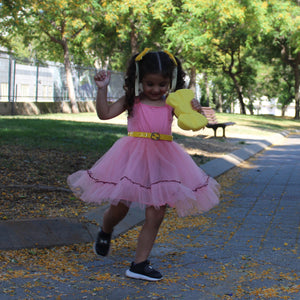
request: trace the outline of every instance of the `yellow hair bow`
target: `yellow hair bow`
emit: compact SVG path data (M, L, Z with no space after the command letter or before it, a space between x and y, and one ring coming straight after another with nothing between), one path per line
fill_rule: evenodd
M177 62L175 58L169 51L165 50L164 51L170 58L174 63L177 67Z
M152 49L150 48L145 48L135 59L135 61L140 61L143 57L144 56Z

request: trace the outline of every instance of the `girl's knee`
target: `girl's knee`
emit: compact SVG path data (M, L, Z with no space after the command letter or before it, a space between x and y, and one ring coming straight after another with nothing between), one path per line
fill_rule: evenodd
M124 217L128 213L129 207L122 203L118 203L117 205L110 205L110 206L107 211L107 214L110 215L121 217Z
M166 210L166 206L161 206L157 213L158 217L159 218L163 219L165 215Z
M152 206L147 208L146 209L146 221L148 221L152 223L153 225L157 224L159 226L163 220L165 214L166 208L166 206L162 206L158 208Z

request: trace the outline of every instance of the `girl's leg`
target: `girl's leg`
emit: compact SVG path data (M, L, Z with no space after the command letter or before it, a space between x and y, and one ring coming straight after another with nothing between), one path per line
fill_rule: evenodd
M135 259L132 263L129 269L125 273L128 277L136 279L141 279L151 281L157 281L162 279L162 274L158 271L154 269L150 265L150 263L147 259L151 251L158 232L160 226L163 220L165 214L166 206L163 206L158 209L151 207L146 208L146 219L139 236Z
M102 229L98 232L95 244L94 245L94 250L96 254L103 256L107 256L109 252L110 248L110 243L113 229L126 215L129 209L127 206L122 203L117 204L116 206L112 205L108 208L104 214L103 221Z
M162 206L158 209L151 206L146 208L145 217L145 222L140 233L138 240L136 254L134 263L137 264L146 260L150 254L161 224L163 220L165 214L166 206Z
M106 233L112 233L113 230L116 225L127 215L129 208L124 204L120 202L117 206L111 205L110 206L105 212L104 214L103 221L102 230Z

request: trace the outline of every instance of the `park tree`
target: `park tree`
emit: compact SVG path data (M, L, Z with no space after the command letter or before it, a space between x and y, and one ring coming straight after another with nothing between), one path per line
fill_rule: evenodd
M233 106L234 102L237 97L236 91L235 91L232 80L228 77L224 77L222 73L219 72L214 74L212 78L214 95L213 98L215 101L216 109L221 112L233 112Z
M296 0L281 1L279 0L272 0L267 2L268 4L267 9L269 26L265 28L266 38L267 42L266 47L271 48L272 50L273 57L280 57L283 63L289 66L293 75L294 85L295 113L295 119L299 119L300 103L300 95L299 91L300 85L300 12L300 1ZM288 68L284 69L288 71Z
M134 0L130 1L124 0L112 0L110 1L103 1L103 7L105 10L105 17L104 22L110 26L105 34L106 45L101 45L96 39L97 34L94 35L94 40L93 44L97 53L105 54L110 61L110 66L119 70L124 70L128 57L137 53L146 47L161 49L162 46L164 33L162 16L170 10L172 1L168 0L158 0L154 1L150 0ZM102 25L98 22L95 33L100 32L103 34Z
M165 20L164 25L166 38L166 42L170 50L181 58L184 68L188 73L190 79L188 88L195 90L197 79L197 73L204 73L200 77L205 86L205 94L205 101L209 102L209 84L207 78L207 73L210 73L209 68L211 60L213 57L213 53L207 49L206 39L202 27L198 27L207 11L205 3L197 12L193 11L194 5L197 5L195 0L193 5L191 1L174 1L171 15L166 14L164 17Z
M80 0L76 1L68 0L59 0L41 1L35 0L31 1L23 0L16 0L12 1L4 1L1 6L2 14L5 14L6 31L7 33L4 38L7 45L12 46L13 40L17 36L22 36L24 45L32 47L37 59L42 60L51 60L63 63L65 68L67 85L72 112L78 112L72 74L72 68L71 66L75 51L72 53L71 49L77 49L80 54L84 55L86 49L88 34L91 30L96 19L101 18L101 2L97 1L86 1ZM46 55L41 58L41 54Z
M275 81L273 85L278 87L278 103L280 104L281 108L281 116L283 117L285 114L287 107L291 104L293 100L295 95L293 82L291 68L289 65L283 64L274 74L273 80ZM280 83L277 86L276 83Z
M240 1L229 0L221 1L192 1L186 0L182 2L182 13L166 31L170 40L179 47L184 54L184 57L189 57L189 60L194 62L195 66L199 72L203 67L210 68L219 69L232 80L240 105L240 110L242 114L246 114L246 107L244 101L243 91L247 82L243 79L245 70L249 71L253 66L249 65L249 57L259 35L261 25L265 10L265 3L259 0L255 1L246 0Z
M291 67L283 62L279 57L272 57L272 63L265 63L265 59L258 63L256 81L255 79L255 84L253 87L253 94L255 94L257 98L261 99L265 97L270 101L273 99L277 99L278 108L282 109L281 110L281 117L285 116L286 109L287 109L294 99L294 86L293 73ZM267 50L263 53L260 52L268 48L261 48L259 52L262 59L265 56L266 59L269 55Z

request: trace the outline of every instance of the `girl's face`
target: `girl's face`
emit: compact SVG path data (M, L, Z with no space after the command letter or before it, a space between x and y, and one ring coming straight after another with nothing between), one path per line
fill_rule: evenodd
M147 74L143 77L142 82L143 92L146 97L150 100L153 101L157 101L162 99L164 95L168 92L170 85L170 80L168 77L164 77L160 74Z

